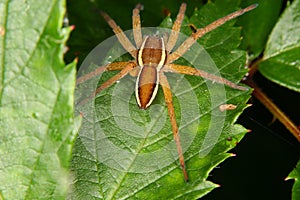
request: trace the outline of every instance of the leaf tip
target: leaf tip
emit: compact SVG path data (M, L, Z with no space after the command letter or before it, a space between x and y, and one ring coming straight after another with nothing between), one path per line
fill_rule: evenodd
M76 26L75 25L71 25L70 28L71 31L75 30Z
M232 157L236 157L237 155L233 153L230 153L231 158Z

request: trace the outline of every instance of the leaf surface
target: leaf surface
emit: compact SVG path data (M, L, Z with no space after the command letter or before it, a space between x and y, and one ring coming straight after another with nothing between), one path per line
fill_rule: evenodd
M294 179L295 181L294 186L293 184L292 195L292 199L295 200L300 198L300 185L299 181L300 177L300 166L299 161L297 165L295 168L289 175L287 178L288 179Z
M287 8L286 8L272 32L267 43L266 49L264 53L263 62L259 64L259 69L262 74L269 79L274 82L280 85L299 92L300 90L300 61L299 57L300 51L300 38L299 34L300 28L300 0L296 0Z
M75 76L75 63L65 66L62 57L65 42L70 32L67 28L61 29L63 17L65 12L65 4L64 0L32 1L10 1L0 0L1 13L0 24L1 33L0 40L0 50L1 54L0 61L0 145L0 191L3 199L65 199L68 187L68 169L75 132L73 130L73 95Z

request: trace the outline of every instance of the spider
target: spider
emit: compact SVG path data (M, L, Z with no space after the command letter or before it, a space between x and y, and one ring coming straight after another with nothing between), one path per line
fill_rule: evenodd
M199 76L209 80L223 84L235 89L242 90L247 90L247 88L236 84L226 79L189 66L178 65L173 63L179 58L202 36L230 20L235 18L255 8L257 5L255 4L239 10L232 13L211 23L203 28L196 29L194 33L187 38L177 49L173 49L178 38L181 26L184 16L186 8L186 4L182 3L169 36L167 39L163 37L150 35L142 36L140 15L139 14L142 8L141 4L137 4L133 11L132 17L133 35L135 46L132 44L123 31L109 15L101 11L100 13L116 35L123 48L133 57L132 61L113 62L104 66L99 67L94 71L82 76L77 79L76 83L80 84L91 78L100 74L105 71L119 70L121 71L98 87L92 95L80 102L81 105L90 99L95 97L98 93L114 84L117 81L125 76L129 73L137 77L136 81L135 92L136 100L139 108L146 109L151 105L157 93L159 84L161 85L168 111L169 118L172 128L173 135L177 148L179 160L185 182L189 181L179 135L178 126L176 120L172 97L172 93L165 72L170 72L187 75Z

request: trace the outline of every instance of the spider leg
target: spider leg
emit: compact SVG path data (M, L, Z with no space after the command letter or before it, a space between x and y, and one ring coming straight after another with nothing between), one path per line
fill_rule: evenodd
M241 9L230 14L211 23L205 27L203 28L197 29L196 33L193 34L184 41L174 52L169 55L167 63L171 63L173 62L182 56L197 40L207 33L213 30L222 25L228 21L237 17L257 7L257 4L253 4L253 5L247 7L243 9Z
M173 25L171 33L169 39L167 43L166 48L168 52L171 52L173 48L177 41L181 26L184 16L184 15L186 8L186 3L182 3L180 7L180 9L177 15L177 17Z
M241 86L238 85L226 79L206 72L192 67L179 65L175 64L167 64L169 65L165 65L163 69L166 72L170 72L189 75L194 75L199 76L206 79L219 83L224 84L232 88L240 90L244 90L244 91L248 90L248 88Z
M95 92L93 93L88 97L79 102L78 106L79 105L81 105L85 103L89 100L93 98L100 92L104 89L112 85L117 81L125 76L133 70L135 70L137 65L136 64L135 62L123 62L126 63L126 64L120 72L112 77L97 88Z
M107 22L109 26L113 29L113 31L117 37L119 41L125 50L129 52L133 58L136 58L136 49L127 37L123 31L115 22L108 14L102 11L100 11L100 13Z
M169 83L166 76L162 72L159 74L160 84L162 87L165 99L165 101L167 105L170 121L171 123L174 140L176 144L179 158L180 166L181 166L185 181L188 182L188 177L185 164L184 158L181 145L180 142L180 137L178 132L178 128L175 116L175 113L172 99L172 95Z
M142 7L142 5L141 4L137 4L135 8L133 9L132 22L133 30L133 34L137 49L138 47L139 49L142 43L142 37L141 26L141 22L139 12L141 11Z
M107 65L106 65L99 67L95 70L76 79L76 85L86 81L87 80L92 78L104 72L104 71L108 71L121 70L125 68L128 63L128 61L124 62L114 62Z

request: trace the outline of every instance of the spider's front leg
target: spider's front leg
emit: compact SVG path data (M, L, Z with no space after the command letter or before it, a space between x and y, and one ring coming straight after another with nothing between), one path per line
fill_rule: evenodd
M142 5L141 4L137 4L135 8L133 10L132 20L133 34L137 49L139 49L142 43L142 39L141 24L140 16L139 14L142 9Z
M169 116L172 128L172 129L174 140L176 144L179 158L180 166L181 166L185 181L188 182L188 175L186 170L185 161L182 150L178 128L177 122L176 121L175 112L173 104L172 95L169 83L166 76L164 74L162 70L159 74L160 84L162 87L165 99L166 104L168 109Z
M100 13L107 22L108 24L112 29L119 41L126 51L130 53L133 58L136 58L136 49L127 37L125 33L123 31L110 16L106 13L102 11Z
M173 48L174 47L179 35L181 26L184 16L184 15L186 8L186 4L184 3L182 3L176 19L173 25L170 36L166 45L166 48L169 54L172 50Z
M172 63L179 58L200 38L204 35L222 25L228 21L233 19L247 12L252 10L257 7L257 4L253 4L243 9L241 9L230 14L211 23L205 27L197 29L197 31L185 40L174 52L170 54L167 61L168 63Z

